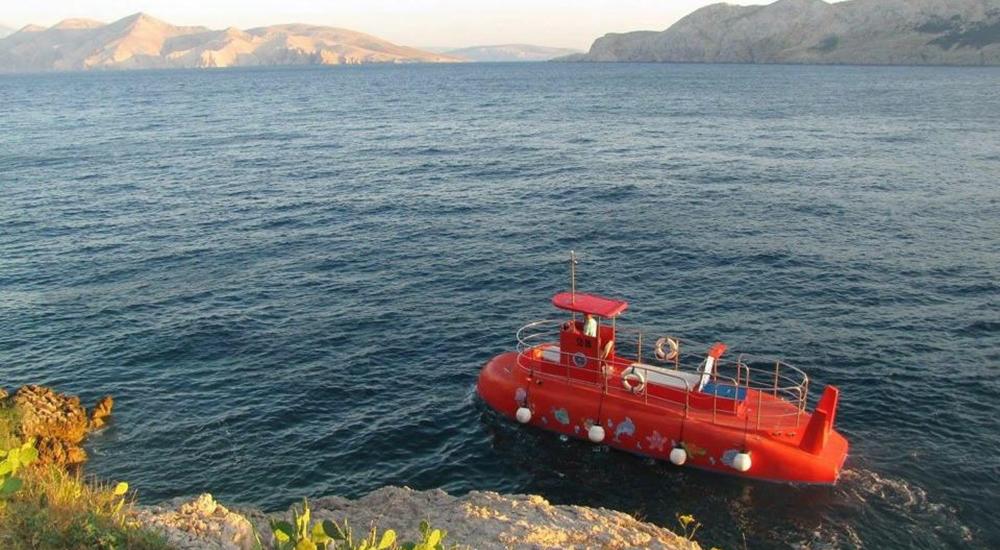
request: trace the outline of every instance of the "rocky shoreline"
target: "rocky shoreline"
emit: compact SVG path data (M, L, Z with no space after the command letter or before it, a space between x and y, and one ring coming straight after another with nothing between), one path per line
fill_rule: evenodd
M355 501L335 496L318 498L309 501L313 519L319 520L348 521L356 531L366 532L373 524L381 530L394 529L402 539L419 539L418 525L425 520L435 527L447 530L447 542L466 548L481 550L524 549L617 549L638 548L684 550L701 548L696 542L689 541L667 529L639 520L625 513L605 509L568 505L554 505L537 495L503 495L493 492L474 491L462 496L452 496L441 490L418 491L403 487L383 487ZM268 514L258 510L232 510L218 503L207 493L193 499L179 499L159 505L137 507L140 521L149 528L161 532L171 544L181 549L249 550L256 548L255 527L264 542L272 538L268 520L289 517L289 513Z
M44 386L26 385L17 390L12 396L0 387L0 401L9 399L19 416L19 435L24 438L34 438L40 464L49 464L70 469L80 466L88 459L82 443L87 434L104 426L111 414L114 402L111 396L102 397L89 413L77 397L64 395Z
M614 549L637 548L670 549L698 549L698 545L668 530L613 510L569 505L552 505L542 497L534 495L503 495L493 492L474 491L462 496L452 496L441 490L416 491L405 487L384 487L356 500L332 496L309 500L313 520L330 520L342 525L345 519L359 535L373 528L396 531L401 540L420 540L419 525L424 521L447 532L446 547L481 549ZM217 502L209 493L194 498L178 499L152 506L136 505L133 509L134 517L144 529L162 534L171 547L182 549L248 550L268 546L272 538L270 521L290 518L290 511L269 512L253 509L230 509ZM26 385L10 396L0 388L0 401L13 406L19 418L18 435L35 441L39 463L72 470L79 468L88 458L80 445L88 433L105 425L110 417L113 401L110 396L102 398L88 413L77 397L64 395L42 386Z

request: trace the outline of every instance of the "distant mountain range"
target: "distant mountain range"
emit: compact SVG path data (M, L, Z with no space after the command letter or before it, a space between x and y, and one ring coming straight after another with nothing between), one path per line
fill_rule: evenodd
M16 72L62 70L178 68L197 68L266 65L310 64L323 65L376 63L459 62L458 58L397 45L373 36L345 29L299 24L278 25L244 30L233 28L213 30L203 27L178 27L140 13L108 24L84 19L70 19L48 28L30 25L0 39L0 72Z
M11 34L16 31L14 29L7 27L3 25L0 25L0 38L6 37L7 36Z
M447 55L474 62L506 62L529 61L547 61L559 57L579 53L579 50L524 44L507 44L503 45L477 46L455 49L449 49L442 52Z
M706 62L737 63L909 64L1000 65L1000 0L853 0L832 4L819 0L780 0L766 6L744 6L716 4L699 9L662 32L645 31L606 35L596 40L588 53L560 58L566 61Z

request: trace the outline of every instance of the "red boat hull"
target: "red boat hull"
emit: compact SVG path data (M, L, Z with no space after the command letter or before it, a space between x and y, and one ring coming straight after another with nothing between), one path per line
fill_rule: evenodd
M600 425L606 435L601 443L624 451L667 461L672 449L677 445L685 449L685 466L768 481L816 484L834 484L838 478L848 451L848 441L832 428L832 413L835 409L836 389L832 389L834 402L829 417L821 410L826 393L815 413L802 412L793 425L752 429L748 412L735 413L727 419L720 419L718 410L669 410L649 404L631 393L598 384L582 384L570 378L536 375L519 365L516 351L496 356L482 368L477 387L479 395L489 406L507 417L516 418L517 408L524 407L531 411L529 425L587 441L589 427ZM748 469L741 471L734 464L733 456L744 451L753 459Z

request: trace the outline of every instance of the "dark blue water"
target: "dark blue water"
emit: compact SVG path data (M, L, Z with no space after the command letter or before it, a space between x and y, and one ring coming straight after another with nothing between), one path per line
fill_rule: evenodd
M0 381L8 387L28 382L51 384L91 401L107 392L117 397L115 423L90 441L90 473L131 482L146 502L208 490L231 502L282 508L302 495L359 495L385 484L540 493L553 501L608 506L672 526L676 512L693 513L705 524L699 537L706 545L915 547L1000 546L1000 186L1000 73L997 69L513 64L11 76L0 78ZM763 484L684 470L514 427L491 416L473 397L481 363L512 346L514 331L526 321L553 316L547 298L567 285L565 258L571 248L582 254L580 287L632 300L624 323L663 327L702 341L720 338L736 348L781 356L843 391L838 423L853 445L847 471L835 489Z

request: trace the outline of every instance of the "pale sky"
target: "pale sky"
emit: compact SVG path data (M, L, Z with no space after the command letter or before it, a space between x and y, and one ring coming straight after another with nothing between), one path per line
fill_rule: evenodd
M662 30L695 9L715 2L711 0L360 0L353 1L317 0L1 0L0 5L0 24L16 28L31 23L47 26L69 17L85 17L108 22L141 11L176 25L202 25L214 28L236 27L243 28L281 23L298 22L337 26L372 34L400 44L419 47L453 47L510 43L526 43L587 49L594 39L606 33L636 30ZM764 4L774 0L728 0L736 4Z

